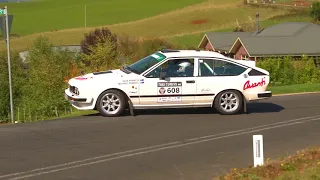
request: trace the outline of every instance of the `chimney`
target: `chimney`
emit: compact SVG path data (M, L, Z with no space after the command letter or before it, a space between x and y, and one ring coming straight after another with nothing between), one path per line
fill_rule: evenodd
M257 34L259 31L259 17L260 15L258 11L256 14L256 22L257 30Z

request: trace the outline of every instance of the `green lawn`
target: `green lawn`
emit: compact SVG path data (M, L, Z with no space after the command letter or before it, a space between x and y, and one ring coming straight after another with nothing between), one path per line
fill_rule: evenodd
M87 5L87 26L97 26L109 24L113 24L139 20L177 9L197 3L200 3L206 0L160 0L162 1L154 0L153 1L147 0L34 0L34 1L18 3L0 3L3 6L8 5L9 10L9 14L13 14L14 18L12 26L12 33L22 35L53 30L58 30L72 28L79 28L84 27L84 15L85 5Z
M270 86L269 89L270 90L271 90L273 94L283 94L294 93L311 92L320 92L320 83L315 83L317 84L299 84L295 85L279 86L273 86L275 87Z
M261 8L242 5L243 0L188 0L181 4L182 0L176 1L166 0L149 6L145 5L139 7L130 1L130 8L126 8L114 7L111 14L108 10L103 16L97 9L96 15L90 15L94 17L97 16L96 21L93 26L109 24L108 27L115 33L119 34L124 33L130 36L150 38L158 37L165 38L169 38L175 36L179 36L217 30L234 28L236 24L236 19L240 23L250 23L254 18L256 11L260 11L261 20L265 20L272 17L290 13L288 9L268 8ZM42 20L38 19L40 25L35 24L34 26L20 25L17 23L27 23L27 21L23 21L16 18L16 31L27 33L26 31L33 32L37 32L49 30L57 27L64 30L50 32L46 32L24 36L11 39L11 46L13 50L19 51L23 51L30 47L35 39L40 35L47 36L54 45L79 44L85 33L94 29L96 27L88 28L83 28L80 20L77 26L77 21L73 21L69 19L61 21L55 20L64 17L59 14L55 16L52 15L42 14L48 20L41 22ZM31 13L29 17L31 19L44 11L38 10ZM37 2L39 7L42 3L49 4L54 2L48 0ZM3 40L0 43L0 49L5 50L5 44ZM58 3L54 3L56 8L58 12L62 11ZM117 4L125 3L129 0L118 0ZM101 2L97 8L104 7L105 4ZM76 15L76 10L73 18L81 17L79 13ZM75 7L82 6L80 1ZM140 3L147 2L146 0L139 0ZM129 21L131 22L114 24L118 22L125 22ZM71 6L67 4L62 9ZM70 0L64 3L74 2ZM114 1L109 1L105 3L116 2ZM89 18L88 21L94 21ZM72 27L81 27L79 28L70 28ZM95 7L96 3L91 6ZM138 3L138 0L133 1ZM156 5L156 10L153 9Z

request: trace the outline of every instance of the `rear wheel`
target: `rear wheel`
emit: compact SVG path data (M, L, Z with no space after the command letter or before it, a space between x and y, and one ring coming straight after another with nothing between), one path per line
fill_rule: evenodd
M107 90L100 95L97 101L97 109L100 113L103 116L110 117L119 116L125 109L126 105L125 101L125 97L122 92L115 90Z
M225 115L231 115L236 114L240 111L243 106L243 99L241 93L237 92L239 91L231 90L226 90L228 91L224 91L218 94L214 102L214 106L219 113Z

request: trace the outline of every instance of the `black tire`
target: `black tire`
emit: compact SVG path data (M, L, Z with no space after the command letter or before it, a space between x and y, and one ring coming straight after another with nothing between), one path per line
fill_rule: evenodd
M126 105L126 100L125 96L121 91L115 90L106 90L108 91L104 91L99 97L96 103L96 107L100 114L105 117L115 117L121 115L125 109ZM114 102L111 102L111 100L112 94L116 99L117 97L118 101L114 100ZM117 106L117 109L112 112L107 110L110 110L115 109ZM106 105L108 106L104 108L104 107L102 106ZM108 105L106 104L111 103ZM107 95L108 97L108 98L106 97ZM105 109L106 108L108 109Z
M225 90L227 91L220 92L216 97L214 101L214 107L220 114L225 115L233 115L238 113L242 110L243 106L243 97L241 93L237 91L233 90ZM236 104L233 104L231 100L233 99L236 99ZM227 97L224 95L228 95L230 99L225 99ZM231 107L232 109L230 110L229 111L227 107ZM224 103L228 103L228 105L226 104L222 104ZM226 100L224 102L223 98L224 99ZM231 98L230 97L230 95L232 95ZM234 107L231 106L234 105Z

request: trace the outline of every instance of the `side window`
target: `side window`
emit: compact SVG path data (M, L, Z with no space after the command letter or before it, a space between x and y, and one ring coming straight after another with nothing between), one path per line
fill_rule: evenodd
M199 64L199 74L200 78L202 76L235 76L239 75L245 71L246 69L246 68L235 64L220 60L212 59L200 59Z
M162 64L150 72L145 76L148 78L159 78L160 76L160 72L164 72L166 73L166 77L193 77L194 69L194 59L171 59L173 60L168 60L168 61Z

